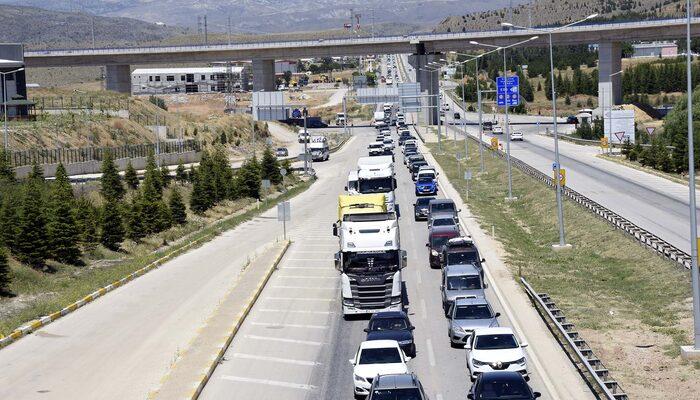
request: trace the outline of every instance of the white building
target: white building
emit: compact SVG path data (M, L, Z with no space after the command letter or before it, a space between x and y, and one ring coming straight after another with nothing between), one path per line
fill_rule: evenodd
M249 86L250 66L234 66L229 69L225 66L216 67L176 68L155 68L135 69L132 73L132 94L156 94L179 93L211 93L227 91L227 82L231 82L233 91L247 90Z
M298 65L297 61L291 60L276 60L275 63L275 75L281 75L288 71L294 74L298 73Z
M678 47L676 43L668 42L654 42L650 43L643 43L633 44L633 58L650 57L676 57L678 54Z

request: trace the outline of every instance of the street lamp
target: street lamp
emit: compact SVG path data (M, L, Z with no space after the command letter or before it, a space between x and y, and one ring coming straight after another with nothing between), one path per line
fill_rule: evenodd
M692 62L690 25L692 12L691 1L687 0L686 8L687 12L686 41L687 48L686 53L687 97L688 153L689 180L690 235L691 249L691 272L693 299L694 331L694 342L692 346L681 346L681 353L684 359L691 360L700 360L700 272L698 269L698 250L697 227L695 182L694 139L693 125L692 88L692 79L691 64Z
M508 177L508 196L505 200L511 201L516 199L512 193L512 167L510 157L510 144L509 111L508 99L506 95L505 113L506 137L506 153ZM496 51L503 50L503 76L505 81L507 78L507 68L506 49L537 39L539 36L534 36L529 39L506 46L497 46L489 44L480 43L475 41L469 41L473 45L477 45L496 49Z
M5 151L9 149L8 121L8 114L7 105L8 97L6 79L6 75L15 73L23 71L26 68L20 68L15 70L4 72L0 72L0 75L2 75L3 81L3 89L4 123L3 147Z
M563 213L563 209L560 176L560 160L559 155L558 132L556 105L556 95L553 58L553 48L552 33L557 31L589 20L598 16L597 12L582 19L563 26L548 30L536 28L519 26L506 22L501 23L502 26L524 29L545 33L548 35L549 47L550 69L550 78L552 99L553 119L554 140L555 152L555 160L554 164L556 180L556 194L559 228L559 244L552 247L555 249L563 249L571 247L565 243L565 233Z

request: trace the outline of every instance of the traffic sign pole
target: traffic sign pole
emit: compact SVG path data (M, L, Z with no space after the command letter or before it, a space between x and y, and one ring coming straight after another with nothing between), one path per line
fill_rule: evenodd
M510 142L511 144L509 121L509 100L508 96L511 94L508 91L507 68L506 54L506 50L504 47L503 52L503 59L504 77L506 92L505 115L505 120L507 141L506 148L507 162L508 184L508 197L505 199L510 201L515 200L512 193L512 168L510 156Z

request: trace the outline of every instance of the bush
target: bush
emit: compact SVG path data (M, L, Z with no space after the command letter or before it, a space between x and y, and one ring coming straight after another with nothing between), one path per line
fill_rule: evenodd
M149 102L150 102L160 108L167 111L168 109L167 104L166 106L165 100L159 97L151 95L150 97L149 95Z

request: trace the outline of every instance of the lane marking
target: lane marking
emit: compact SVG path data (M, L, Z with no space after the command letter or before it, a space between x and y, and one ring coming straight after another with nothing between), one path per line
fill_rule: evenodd
M419 285L422 284L422 279L421 275L420 270L416 270L416 276L417 282Z
M256 322L251 322L251 325L258 326L265 326L273 329L284 328L293 328L316 329L327 329L330 327L327 325L319 325L297 324L280 324L276 323Z
M443 400L443 397L441 393L437 393L439 394L436 394L436 400Z
M311 385L305 384L301 384L290 382L278 381L263 379L248 378L244 377L226 375L221 377L222 380L227 380L236 382L251 383L273 386L289 388L304 390L312 390L317 387Z
M431 339L426 339L426 343L428 351L428 355L429 363L431 367L435 367L436 363L434 351Z
M238 353L234 353L233 356L235 358L252 360L267 361L288 364L307 366L314 366L321 364L316 362L311 361L299 360L292 359L257 355L251 354Z
M427 308L426 303L424 299L421 299L420 303L421 307L421 311L422 315L421 314L422 319L427 319Z
M312 298L292 297L267 297L263 300L277 300L292 301L296 300L303 301L312 301L333 302L337 300L338 299L332 298Z
M249 335L244 335L245 338L249 339L267 341L272 341L284 343L309 345L316 346L322 346L327 343L316 341L302 340L290 339L278 337L269 336Z
M265 312L290 313L309 314L317 314L328 315L335 314L335 312L333 311L324 311L302 310L292 310L272 309L268 308L266 309L261 309L258 311Z

